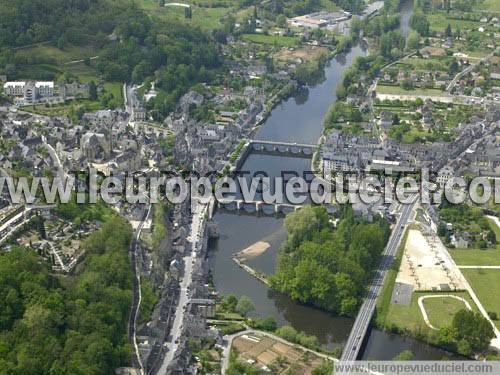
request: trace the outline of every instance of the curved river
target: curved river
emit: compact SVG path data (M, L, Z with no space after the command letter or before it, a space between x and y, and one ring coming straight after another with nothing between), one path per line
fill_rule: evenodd
M265 216L258 216L254 213L233 213L218 211L213 219L219 226L220 238L211 244L210 263L215 286L221 294L245 295L252 299L256 308L256 314L262 317L273 316L280 325L290 325L298 330L317 336L320 342L328 348L333 348L341 345L346 341L353 323L353 319L338 317L317 309L299 304L288 297L272 291L263 284L238 267L230 257L236 253L258 241L268 242L271 246L266 252L248 263L253 268L270 275L274 269L279 248L286 235L282 227L283 219ZM344 72L351 64L355 58L367 52L357 45L348 54L335 57L325 69L324 80L278 106L274 109L265 123L258 131L254 138L265 140L307 143L316 143L323 129L323 119L329 107L335 99L335 90L342 78ZM409 349L414 353L416 359L440 359L448 353L418 341L373 329L369 335L362 358L381 359L391 359L401 351ZM281 157L258 154L250 154L241 170L254 171L264 171L271 177L278 176L282 170L305 171L310 169L310 160L290 157ZM410 1L401 7L403 32L407 33L407 24L412 7Z

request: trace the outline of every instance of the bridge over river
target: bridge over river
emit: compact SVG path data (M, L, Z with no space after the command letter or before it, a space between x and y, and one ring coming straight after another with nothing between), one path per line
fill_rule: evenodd
M385 277L392 264L403 235L407 224L416 201L412 202L414 203L402 205L400 211L400 216L393 230L383 254L378 270L376 270L375 275L368 289L367 295L359 311L344 349L341 357L341 361L351 362L356 360L359 354L375 309L377 300L383 285Z
M311 144L295 143L281 142L258 140L249 140L248 145L251 151L263 152L281 155L286 154L290 154L299 157L306 157L308 158L312 156L319 146Z

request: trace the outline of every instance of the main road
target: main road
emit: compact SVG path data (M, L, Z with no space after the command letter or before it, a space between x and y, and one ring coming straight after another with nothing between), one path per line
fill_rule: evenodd
M379 268L375 273L375 275L369 287L367 295L360 309L342 354L341 361L351 362L357 359L361 347L373 315L378 297L382 288L385 277L394 259L405 229L407 223L417 199L414 196L411 203L402 205L401 214L393 230L383 254Z
M195 201L192 206L192 219L190 231L190 235L187 239L192 245L188 254L183 257L184 270L182 279L179 286L180 290L179 299L177 303L174 319L171 330L170 338L166 343L167 351L163 359L162 365L157 373L161 375L167 374L168 367L173 360L182 340L183 324L185 318L190 297L190 289L192 282L194 269L193 265L203 246L204 219L208 206Z

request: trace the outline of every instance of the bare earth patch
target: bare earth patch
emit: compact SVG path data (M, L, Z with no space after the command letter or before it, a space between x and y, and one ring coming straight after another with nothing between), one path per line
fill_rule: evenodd
M307 46L303 46L305 47L294 49L296 48L284 48L282 49L274 55L274 59L285 61L294 60L298 58L304 61L308 61L313 59L323 53L327 53L328 51L325 47Z
M245 261L253 259L261 255L270 248L270 244L267 242L261 241L259 241L239 252L234 255L237 259L241 261Z
M413 285L415 291L461 290L465 289L460 276L460 272L456 266L450 262L448 258L443 255L442 243L439 241L433 241L432 237L426 236L419 230L411 229L408 234L408 238L405 247L405 251L396 281L397 282Z

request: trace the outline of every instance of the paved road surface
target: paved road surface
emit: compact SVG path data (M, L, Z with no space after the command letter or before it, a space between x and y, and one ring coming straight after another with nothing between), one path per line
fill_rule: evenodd
M193 264L203 244L200 240L203 240L203 221L207 206L196 203L194 203L192 208L193 216L191 226L190 235L187 240L192 243L192 248L189 254L183 257L184 268L184 272L182 280L180 284L180 292L178 301L171 330L170 339L166 344L168 350L164 358L158 373L162 375L167 373L168 366L172 361L182 338L183 327L182 325L186 314L187 306L189 302L189 287L191 286L193 277Z
M402 206L401 215L390 237L382 258L379 269L376 271L375 276L369 288L368 293L359 311L349 337L342 354L341 361L354 361L358 356L359 352L375 309L377 299L382 288L385 276L391 265L398 248L407 223L415 203L415 202Z

